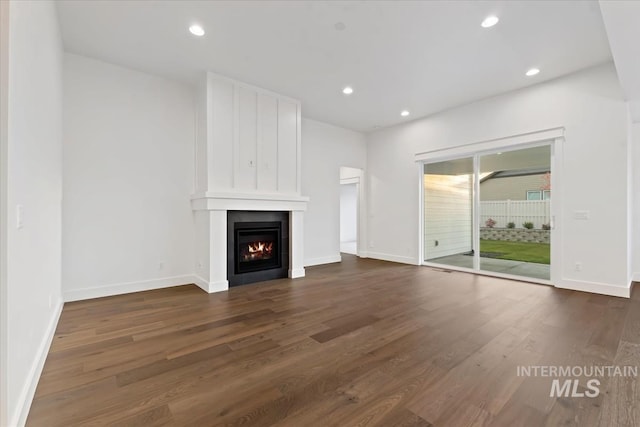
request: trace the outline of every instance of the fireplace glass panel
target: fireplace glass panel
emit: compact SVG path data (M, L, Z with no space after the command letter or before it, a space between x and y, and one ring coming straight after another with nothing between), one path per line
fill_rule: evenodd
M281 267L280 244L280 227L257 227L246 229L237 229L235 242L236 244L236 274L264 270Z

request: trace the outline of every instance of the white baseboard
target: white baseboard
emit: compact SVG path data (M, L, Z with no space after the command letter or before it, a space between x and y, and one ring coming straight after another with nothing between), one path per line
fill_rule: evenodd
M303 268L300 268L296 269L290 269L288 272L288 277L292 279L305 277L305 269Z
M49 350L55 334L56 329L63 307L63 301L60 300L53 311L45 333L38 347L34 361L18 398L14 414L10 414L9 423L10 426L24 426L26 422L36 390Z
M206 292L208 292L209 284L209 282L200 276L194 273L193 278L193 283Z
M342 260L340 254L336 255L324 257L313 258L305 260L304 265L306 267L314 266L318 265L334 263L341 262Z
M194 274L185 275L156 279L107 285L98 287L67 290L63 292L63 298L65 302L75 301L117 295L163 288L176 286L194 283Z
M634 282L640 282L640 272L637 272L632 275L632 279L630 279Z
M587 282L564 279L553 283L556 288L557 288L588 292L618 297L629 298L631 291L631 283L626 286L619 286L611 284L592 282Z
M377 259L381 260L414 265L421 265L417 258L404 256L400 256L389 254L380 253L372 252L367 252L366 255L367 258Z
M208 293L213 293L218 292L225 291L229 289L229 284L227 280L218 281L210 282L198 275L193 275L193 280L191 281L203 290Z

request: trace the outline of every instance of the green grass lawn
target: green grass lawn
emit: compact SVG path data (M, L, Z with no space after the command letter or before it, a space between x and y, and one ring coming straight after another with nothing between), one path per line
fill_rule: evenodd
M506 241L480 240L480 253L488 252L502 255L492 256L494 258L519 261L546 264L550 264L550 245L542 243L514 242Z

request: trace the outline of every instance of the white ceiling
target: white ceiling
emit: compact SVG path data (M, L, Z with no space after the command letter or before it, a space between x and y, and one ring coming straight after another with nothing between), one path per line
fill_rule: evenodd
M66 50L140 70L192 82L200 72L210 70L302 100L304 116L357 130L367 131L424 116L458 105L543 81L611 60L611 56L597 2L589 1L381 1L359 2L314 1L58 1L58 10ZM194 22L201 23L207 33L202 39L192 36L186 29ZM480 28L480 22L491 13L500 17L499 25L489 29ZM542 70L538 76L527 78L523 73L533 66ZM346 85L353 86L355 93L347 98L340 91ZM402 109L409 109L412 115L403 119L399 114ZM342 32L335 28L340 21L347 27Z
M640 2L620 1L600 1L600 5L620 82L630 106L634 122L640 122L640 50L637 45L640 38Z

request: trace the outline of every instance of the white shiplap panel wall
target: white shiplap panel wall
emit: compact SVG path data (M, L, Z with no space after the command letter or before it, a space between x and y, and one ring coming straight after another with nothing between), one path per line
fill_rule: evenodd
M443 175L433 175L429 174L424 176L425 196L425 220L424 226L425 234L425 259L430 259L467 252L472 249L472 191L471 177Z
M226 189L233 188L233 146L234 124L234 86L227 81L211 80L208 92L209 97L207 118L209 122L207 129L209 135L208 142L209 189L215 188Z
M237 149L237 158L234 171L235 175L234 184L235 188L243 190L255 190L257 185L256 181L257 159L257 92L243 87L238 87L238 113L237 130L238 134Z
M296 100L253 86L207 72L206 83L206 100L198 104L197 167L196 185L199 192L231 192L300 195L300 102Z
M297 162L298 158L297 129L297 104L283 100L279 100L278 105L278 192L290 194L294 194L297 189Z
M258 94L259 114L259 130L260 134L258 152L258 177L257 190L274 194L277 190L277 161L278 139L278 120L277 99L273 96L266 94Z

